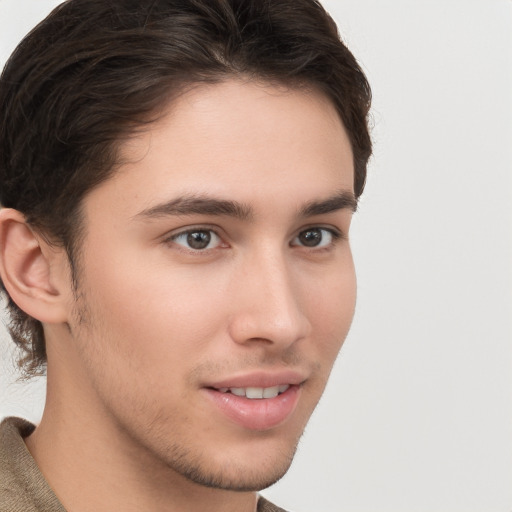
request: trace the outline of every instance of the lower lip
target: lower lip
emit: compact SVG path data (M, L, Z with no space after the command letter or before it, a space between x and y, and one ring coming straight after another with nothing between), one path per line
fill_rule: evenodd
M300 387L294 384L284 392L276 397L267 399L249 399L245 397L240 397L228 392L224 393L210 388L204 388L208 395L214 402L217 407L231 420L244 428L251 430L267 430L278 426L291 416L297 405L300 395Z

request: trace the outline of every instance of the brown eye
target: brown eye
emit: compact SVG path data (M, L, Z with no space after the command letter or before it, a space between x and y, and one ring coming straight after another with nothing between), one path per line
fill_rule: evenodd
M307 247L318 248L325 247L332 244L337 237L338 239L338 235L331 230L323 228L311 228L300 232L297 237L294 238L292 245L295 245Z
M299 234L298 238L302 245L309 247L314 247L320 244L322 240L322 233L320 229L312 229L310 230L304 231Z
M211 236L209 232L205 231L198 231L191 233L187 234L187 243L191 248L196 249L205 249L209 244L211 240Z
M221 241L218 235L217 235L211 230L193 230L189 231L183 232L172 237L172 241L189 249L200 250L210 249L219 246Z

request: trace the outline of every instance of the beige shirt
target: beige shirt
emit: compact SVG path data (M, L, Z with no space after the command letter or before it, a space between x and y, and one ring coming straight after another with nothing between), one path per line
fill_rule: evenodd
M40 471L25 444L23 438L28 436L36 428L30 422L17 418L9 418L0 423L0 512L66 512ZM257 512L286 512L261 497L260 497Z

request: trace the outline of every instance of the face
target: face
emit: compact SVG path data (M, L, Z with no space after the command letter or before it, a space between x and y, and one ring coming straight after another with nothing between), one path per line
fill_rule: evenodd
M333 105L320 93L233 81L193 89L174 102L162 119L122 146L123 165L115 175L92 191L84 200L85 237L79 262L78 298L68 323L79 363L73 370L90 416L103 427L117 432L128 453L142 453L154 463L199 484L227 489L254 490L268 486L286 473L302 431L321 395L332 366L352 321L355 298L355 277L348 236L354 202L352 154L347 136Z

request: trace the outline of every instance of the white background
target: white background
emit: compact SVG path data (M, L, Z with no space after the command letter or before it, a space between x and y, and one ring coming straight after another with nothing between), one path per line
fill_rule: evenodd
M343 37L364 67L374 90L373 116L375 148L367 188L354 224L353 243L359 278L358 306L353 328L339 358L326 393L310 423L291 471L281 482L263 494L294 512L458 512L512 512L512 33L512 0L332 0L324 2L339 24ZM0 417L16 413L37 422L42 410L44 383L35 381L26 387L16 383L6 336L0 336ZM0 61L4 61L22 35L58 1L38 0L0 0Z

